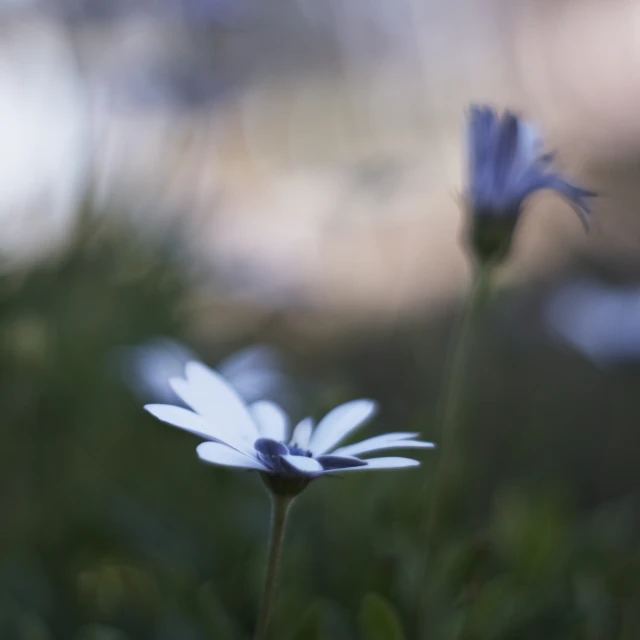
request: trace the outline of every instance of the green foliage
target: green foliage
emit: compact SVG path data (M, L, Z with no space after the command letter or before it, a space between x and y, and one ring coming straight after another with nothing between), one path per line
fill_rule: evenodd
M320 602L316 602L307 609L303 614L299 622L290 636L289 640L323 640L327 637L324 633L325 629L325 620L326 614L324 605Z
M370 593L365 596L359 614L359 624L362 640L404 640L405 637L402 629L402 625L397 613L389 602L378 594Z
M187 340L193 322L189 270L173 246L142 241L130 229L83 229L60 259L0 277L0 511L2 515L0 569L0 638L11 640L249 640L254 625L267 536L268 500L257 477L199 465L195 452L196 438L153 421L122 382L117 359L118 349L161 334ZM633 406L635 385L613 390L583 372L547 381L560 366L548 355L531 358L530 379L510 375L510 359L497 346L499 365L487 372L485 355L470 406L474 429L460 430L464 443L436 553L428 571L429 637L434 640L634 639L640 636L640 557L637 515L634 431L620 431L615 438L626 443L619 458L607 460L581 436L590 418L599 421L595 397L613 393L626 408L620 423L637 428L640 409ZM284 555L273 637L288 640L392 640L415 637L418 595L422 581L424 492L432 466L427 452L422 470L314 482L294 507ZM361 395L379 398L383 413L367 435L386 429L429 431L437 397L443 340L439 326L420 327L421 347L432 367L416 366L416 338L359 338L349 347L315 349L316 357L294 358L296 349L290 344L294 364L307 378L321 377L335 402ZM238 340L192 345L211 365L243 344L274 336L249 332ZM576 386L561 395L554 389L561 378ZM612 468L628 482L609 485Z

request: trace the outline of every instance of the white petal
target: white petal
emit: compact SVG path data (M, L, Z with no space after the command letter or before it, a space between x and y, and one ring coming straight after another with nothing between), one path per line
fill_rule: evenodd
M309 443L313 429L313 420L310 418L305 418L294 428L291 440L291 444L295 444L300 448L305 450L309 448Z
M293 455L285 455L281 458L303 473L315 473L324 471L322 465L316 460L310 457Z
M366 459L367 465L342 469L336 469L324 472L323 476L330 473L342 473L358 471L403 468L419 466L420 462L412 459L397 457L383 457L367 460Z
M173 391L178 395L180 399L188 405L201 416L207 416L207 405L201 401L200 397L193 388L185 379L178 377L173 377L169 379L169 383Z
M171 405L157 404L147 404L144 408L157 418L165 422L178 427L207 439L222 440L220 433L214 428L203 418L192 411Z
M197 453L201 460L210 463L225 466L266 471L266 467L255 458L244 454L223 444L212 442L201 443L197 448Z
M251 438L258 437L259 431L248 410L247 406L239 395L228 382L221 375L199 362L194 361L187 364L185 370L187 381L206 407L205 415L210 413L212 417L221 417L232 423L234 428L247 434Z
M367 453L389 449L417 448L435 448L435 443L410 440L381 440L377 442L370 442L376 438L372 439L339 449L332 453L332 455L345 456L358 456Z
M347 435L373 416L377 410L377 404L370 400L356 400L339 406L330 411L320 422L312 435L309 447L310 451L316 455L325 453L344 439Z
M373 437L357 443L340 448L332 452L332 455L358 455L366 451L369 446L376 446L382 443L401 441L413 439L419 435L419 433L403 432L391 432L393 433L384 434Z
M288 433L288 417L281 407L274 403L269 401L260 401L253 404L249 407L251 413L260 430L261 436L282 442L286 441Z
M186 374L187 380L172 379L170 383L177 394L199 414L251 443L259 437L258 430L246 406L240 397L224 378L214 371L199 362L189 362L186 366Z
M389 432L391 433L386 433L376 437L389 439L390 440L398 440L413 439L421 435L417 432Z
M242 452L252 455L254 451L253 443L249 444L225 431L194 412L172 405L154 404L150 404L143 407L157 418L165 422L183 429L206 439L221 442Z
M282 389L286 389L287 381L284 375L277 373L257 371L249 371L228 379L233 387L246 402L252 402L267 398L275 398L280 396Z

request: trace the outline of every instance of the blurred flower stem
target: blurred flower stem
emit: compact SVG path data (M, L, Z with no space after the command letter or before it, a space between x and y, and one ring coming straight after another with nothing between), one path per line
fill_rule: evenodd
M443 379L443 386L438 409L434 437L439 443L438 447L440 455L432 482L427 489L430 493L430 504L428 508L425 535L424 571L418 625L419 637L428 638L429 600L428 579L441 516L443 499L450 470L456 435L461 417L462 397L466 389L466 381L467 365L473 333L473 326L482 310L491 288L494 264L490 262L481 262L475 270L473 287L462 315L458 331L454 337Z
M288 515L293 500L293 496L279 495L272 493L272 502L271 528L267 564L258 620L254 640L266 640L276 592L279 566L285 534Z

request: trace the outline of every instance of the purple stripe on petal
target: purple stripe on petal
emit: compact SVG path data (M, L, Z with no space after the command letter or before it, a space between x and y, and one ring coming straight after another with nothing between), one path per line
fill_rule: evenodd
M326 455L315 458L322 466L325 471L328 470L348 468L362 466L366 466L367 462L354 457L348 457L329 455Z

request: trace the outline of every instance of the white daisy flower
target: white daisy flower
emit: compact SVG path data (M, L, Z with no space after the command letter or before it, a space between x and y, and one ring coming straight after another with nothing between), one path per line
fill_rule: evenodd
M417 433L398 432L373 437L355 444L338 447L341 442L375 415L377 408L375 401L363 399L351 401L334 408L315 427L311 418L305 418L290 432L288 417L278 405L269 401L259 401L247 406L233 387L218 373L198 362L192 361L185 366L185 378L171 378L169 382L174 391L192 410L165 404L148 404L144 408L157 418L208 440L197 447L198 456L205 462L222 466L259 471L266 483L275 493L294 495L306 487L311 480L329 474L378 469L391 469L418 466L417 460L401 457L387 457L363 459L359 456L392 449L433 448L433 443L416 441Z

